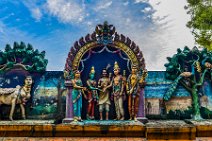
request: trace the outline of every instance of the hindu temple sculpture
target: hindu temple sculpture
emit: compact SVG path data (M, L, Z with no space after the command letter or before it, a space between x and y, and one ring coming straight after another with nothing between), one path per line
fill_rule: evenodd
M87 81L88 91L87 98L88 102L87 113L87 119L95 119L94 115L94 111L95 105L99 100L98 93L97 91L99 89L95 86L97 86L97 83L95 79L94 80L95 74L95 69L96 68L92 67L90 72L89 75L89 79Z
M167 101L171 98L175 91L176 91L178 84L180 84L188 91L192 98L193 117L192 118L196 120L202 119L200 111L200 103L199 101L200 97L200 93L202 90L204 86L204 81L208 80L211 81L212 79L211 75L212 65L212 53L206 49L200 50L199 51L197 47L192 48L194 49L189 49L189 48L185 46L183 50L179 49L177 49L177 53L171 57L167 57L168 63L165 64L166 70L166 75L167 79L173 80L173 83L169 89L165 94L163 98L166 102Z
M122 77L123 76L118 73L120 73L120 69L118 64L116 61L114 64L114 74L115 76L113 78L111 83L109 87L112 86L112 94L115 105L116 115L117 116L116 119L119 120L124 120L124 115L123 98L124 86L124 82Z
M41 52L36 49L35 50L31 44L26 44L23 42L17 43L19 42L14 42L13 46L6 44L5 49L0 51L0 68L1 80L9 80L5 82L1 81L0 87L0 105L2 104L1 110L2 112L7 111L3 104L7 105L11 105L11 111L10 109L9 120L13 120L14 111L15 111L16 104L20 104L21 114L22 112L22 118L24 119L26 118L25 109L25 104L30 104L30 107L32 107L31 97L30 93L34 93L34 91L31 92L32 83L35 81L35 85L40 76L45 72L48 61L45 57L45 51L41 51ZM23 86L19 86L20 84L20 78L24 78L23 77L25 78ZM27 116L30 117L30 114ZM32 78L34 78L33 82ZM24 77L27 76L26 78Z
M2 104L11 105L11 108L9 118L12 122L13 118L13 116L16 104L20 104L20 106L22 114L22 118L25 119L26 119L25 111L25 107L24 107L27 101L31 96L30 91L31 93L31 89L32 83L33 81L31 76L27 76L24 81L24 86L16 86L16 88L0 88L0 105Z
M84 91L88 90L87 89L85 86L84 88L80 77L80 72L77 70L74 74L74 79L72 79L72 83L73 87L72 94L73 110L74 117L74 121L82 121L81 115L82 109L82 94L87 100L87 96L86 96Z
M127 83L127 79L131 71L131 66L136 65L140 77L145 69L145 61L142 53L137 45L127 37L122 34L118 34L114 26L105 22L102 24L98 24L96 27L94 32L83 37L76 41L70 49L66 62L64 70L65 76L65 85L67 89L66 114L66 118L62 121L67 122L71 122L75 116L74 110L74 103L69 103L75 99L71 94L74 89L75 92L75 87L71 85L70 80L71 80L70 75L73 71L79 70L82 76L81 79L83 84L87 84L88 74L91 74L90 69L93 66L95 66L95 76L98 81L97 89L92 91L95 93L98 92L99 98L98 105L96 106L99 110L100 120L106 119L107 120L114 118L114 115L109 115L109 111L115 111L113 114L115 115L117 120L123 120L128 117L128 112L124 113L128 110L127 103L123 102L126 99L127 91L126 87ZM144 81L142 86L140 83L140 78L139 80L139 86L141 90L136 92L138 96L139 94L138 112L136 116L139 121L146 120L145 115L145 106ZM83 108L87 109L87 116L85 111L82 112L82 117L86 119L93 119L92 105L92 102L87 105L83 101ZM114 64L114 68L104 68L109 64ZM103 117L105 112L107 117ZM92 101L90 97L89 100L87 101ZM123 77L121 72L121 71L123 71ZM89 97L91 93L87 95ZM88 90L91 91L89 88L88 86ZM91 76L88 78L91 79Z
M32 45L28 44L27 46L24 42L19 43L15 42L14 43L13 47L7 44L4 52L0 52L0 73L4 73L6 71L10 70L14 68L20 68L29 72L36 72L41 73L45 72L48 61L49 60L45 59L45 51L40 52L36 49L33 49Z
M110 84L110 80L108 76L107 75L107 71L108 70L104 69L102 71L102 77L99 79L98 84L98 88L102 90L99 93L99 100L98 104L99 106L100 120L103 120L103 112L104 108L106 112L106 120L110 119L109 118L109 112L111 103L110 100L110 94L109 87L108 87Z
M128 102L128 109L130 117L129 121L130 120L133 120L133 118L136 122L137 120L137 115L139 108L139 104L140 84L142 85L147 75L147 71L144 71L141 77L138 73L138 69L137 66L133 65L132 68L131 73L128 77L127 82L127 86Z

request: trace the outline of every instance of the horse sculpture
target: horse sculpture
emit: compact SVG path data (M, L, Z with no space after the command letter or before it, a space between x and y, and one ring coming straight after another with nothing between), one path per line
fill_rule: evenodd
M32 82L32 78L31 76L27 76L24 81L24 86L22 87L18 85L16 88L0 88L0 105L2 104L11 105L11 108L9 118L12 122L13 118L13 116L16 104L20 104L20 106L22 114L22 118L25 119L26 119L25 111L25 107L24 106L31 95L30 96Z

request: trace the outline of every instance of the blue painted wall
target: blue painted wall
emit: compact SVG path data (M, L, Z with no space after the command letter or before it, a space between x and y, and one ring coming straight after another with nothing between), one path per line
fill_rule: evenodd
M54 118L57 108L57 101L58 89L62 90L65 89L64 84L64 80L62 79L63 73L62 71L48 71L43 74L30 74L33 76L34 82L32 92L31 94L32 96L27 106L27 110L28 118L43 119L47 119ZM145 96L147 99L150 98L155 98L162 99L164 94L165 94L169 87L172 82L172 81L166 79L165 76L165 72L163 71L150 71L146 80L147 84L145 88ZM2 75L0 75L0 86L1 88L10 87L14 87L17 85L23 85L24 77L27 75L31 75L26 72L20 71L16 71L14 72L10 72L6 74ZM209 110L211 106L212 108L212 85L211 81L205 81L203 89L200 95L203 96L207 96L208 100ZM190 95L182 86L178 86L178 88L174 95L174 96L179 97L187 97ZM5 112L4 107L3 105L0 109L1 113L1 117L5 118L4 117L4 115L8 115L9 114L7 110ZM66 91L64 91L63 94L62 99L63 103L62 108L63 106L63 114L65 114L65 99ZM59 87L58 83L62 85Z

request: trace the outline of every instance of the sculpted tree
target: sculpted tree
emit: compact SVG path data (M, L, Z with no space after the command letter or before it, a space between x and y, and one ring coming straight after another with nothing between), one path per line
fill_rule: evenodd
M24 41L19 44L16 42L14 42L13 49L8 43L6 46L4 51L0 51L0 73L3 73L11 69L17 68L21 68L27 71L32 72L36 72L40 73L45 71L48 61L49 60L45 59L45 51L40 52L36 49L35 51L32 46L31 44L25 45Z
M169 100L175 91L179 83L191 94L192 100L193 115L193 119L201 119L200 111L199 98L199 93L201 88L202 88L204 80L207 79L212 80L212 52L207 51L207 49L199 50L195 47L191 50L187 47L185 47L183 51L180 49L177 50L177 54L175 54L171 57L166 57L169 62L164 65L166 68L166 75L167 79L174 80L174 82L164 96L164 100Z
M62 120L64 117L64 112L65 112L63 108L62 93L63 95L63 92L67 89L64 86L64 78L63 73L59 71L55 71L54 73L50 72L46 72L45 75L46 82L50 84L50 83L54 85L57 89L57 109L55 115L55 122L58 123L62 122Z

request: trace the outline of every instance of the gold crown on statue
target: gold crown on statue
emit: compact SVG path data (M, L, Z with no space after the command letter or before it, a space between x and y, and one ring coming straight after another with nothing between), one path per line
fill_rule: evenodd
M116 60L114 64L114 69L120 69L118 64Z
M90 71L90 75L92 73L95 73L95 69L94 66L92 66Z

